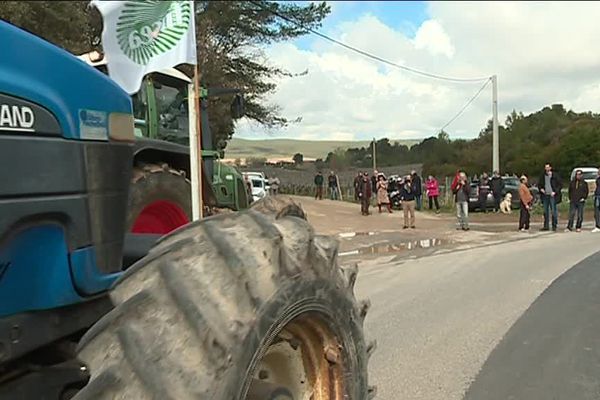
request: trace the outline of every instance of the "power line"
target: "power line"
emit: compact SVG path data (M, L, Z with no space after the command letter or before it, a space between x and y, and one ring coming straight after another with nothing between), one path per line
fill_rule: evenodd
M440 80L456 82L477 82L485 80L482 86L467 102L440 130L441 131L445 129L457 119L481 93L492 79L491 77L471 78L460 78L438 75L399 64L393 62L355 47L349 45L328 36L320 32L302 25L302 24L276 11L266 7L261 3L254 1L249 2L264 10L309 32L326 40L369 58L394 67L420 75Z
M259 7L263 10L267 11L278 17L295 25L313 34L333 43L364 56L388 65L407 71L420 75L435 79L456 82L476 82L490 79L489 77L473 78L460 78L444 76L431 73L420 70L393 62L355 47L351 46L333 38L311 28L304 26L300 23L272 9L266 7L261 3L254 1L249 2Z
M458 118L466 109L479 95L488 84L491 80L493 78L488 78L481 88L475 93L459 111L456 115L449 120L440 130L440 132L442 131Z

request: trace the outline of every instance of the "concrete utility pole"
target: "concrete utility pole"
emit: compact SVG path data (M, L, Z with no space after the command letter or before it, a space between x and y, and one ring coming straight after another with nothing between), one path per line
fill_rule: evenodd
M492 153L493 171L500 171L499 148L499 134L498 115L497 82L497 76L493 74L492 79L492 96L493 126L493 142L492 147L493 155Z
M376 140L377 139L373 138L373 170L375 171L377 169L376 156Z

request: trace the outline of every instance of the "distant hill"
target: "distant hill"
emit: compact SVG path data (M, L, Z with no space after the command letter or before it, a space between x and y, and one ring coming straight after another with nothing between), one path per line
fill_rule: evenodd
M325 158L329 152L333 151L339 148L343 149L365 147L369 146L370 141L311 141L305 140L283 139L250 140L237 138L233 138L228 144L225 153L225 158L229 159L255 157L265 157L269 159L276 158L290 158L296 153L301 153L305 157L310 159ZM398 142L409 147L420 142L420 140L394 140L391 142Z

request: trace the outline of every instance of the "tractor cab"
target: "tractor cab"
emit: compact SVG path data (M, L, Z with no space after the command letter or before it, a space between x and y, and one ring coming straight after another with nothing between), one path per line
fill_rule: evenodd
M184 153L189 161L189 111L188 95L191 85L191 79L182 72L174 68L167 68L157 72L148 74L144 79L140 90L132 96L133 108L135 119L135 135L140 145L135 148L141 150L148 147L148 143L154 143L156 147L162 146L158 142L180 145L162 149L165 153L174 152L180 155ZM210 178L211 190L207 196L214 197L216 207L240 210L248 207L249 201L241 173L234 167L220 162L220 152L212 150L214 147L205 105L202 117L202 153L205 176ZM95 51L77 57L107 74L107 59L101 54ZM243 104L240 96L235 95L231 108L234 116L239 117L243 112ZM182 169L189 173L189 162L183 164ZM209 91L202 89L203 97L207 96Z

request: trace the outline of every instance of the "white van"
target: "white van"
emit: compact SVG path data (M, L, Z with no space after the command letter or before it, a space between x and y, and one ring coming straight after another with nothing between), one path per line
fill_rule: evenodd
M252 200L255 201L259 200L266 196L268 192L266 181L263 174L259 172L244 172L243 175L248 178L248 182L252 185Z

